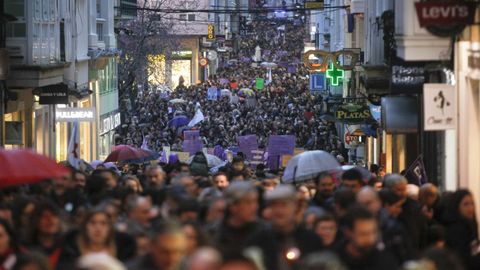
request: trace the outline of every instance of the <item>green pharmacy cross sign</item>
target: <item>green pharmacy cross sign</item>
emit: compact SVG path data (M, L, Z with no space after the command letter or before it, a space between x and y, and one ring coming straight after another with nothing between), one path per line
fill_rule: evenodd
M339 81L344 79L344 70L338 69L334 66L336 65L330 65L330 66L326 71L326 76L328 80L329 78L332 86L337 86L339 85Z

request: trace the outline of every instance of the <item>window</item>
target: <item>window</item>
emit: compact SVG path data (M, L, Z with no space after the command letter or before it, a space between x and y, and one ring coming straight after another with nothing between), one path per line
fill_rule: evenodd
M57 62L60 57L60 32L57 11L58 13L56 2L55 0L34 0L33 5L32 52L32 63L37 64L47 64Z
M4 6L5 13L12 15L16 17L25 17L25 7L24 0L6 0Z
M97 23L96 27L98 39L98 41L104 41L103 24L104 23Z
M195 14L188 14L188 21L195 21Z
M9 0L4 2L4 7L5 13L15 16L17 20L13 22L9 22L6 26L6 37L13 38L21 38L26 37L25 9L25 5L24 0Z
M179 20L182 21L186 21L187 19L187 14L179 14Z

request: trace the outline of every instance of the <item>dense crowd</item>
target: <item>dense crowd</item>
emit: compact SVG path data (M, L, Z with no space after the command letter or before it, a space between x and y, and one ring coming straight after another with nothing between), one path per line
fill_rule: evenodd
M170 125L172 119L185 114L190 120L195 114L199 106L206 119L193 127L200 130L205 147L213 147L217 145L227 148L237 144L236 136L255 134L259 137L259 146L265 146L269 135L295 135L297 147L309 149L323 149L329 151L342 150L341 142L338 137L334 123L326 121L320 116L325 113L328 107L322 96L310 95L307 74L300 60L303 49L303 41L305 34L304 25L295 25L291 22L273 23L269 21L253 21L254 35L240 39L240 50L231 56L235 59L228 61L210 79L202 84L185 87L182 83L173 91L169 93L154 90L144 91L131 103L127 104L124 111L125 121L119 132L121 142L139 147L146 138L148 148L160 152L163 146L169 146L176 151L182 151L182 130L187 128L184 126ZM259 62L253 61L257 45L262 49L262 61L268 63L276 63L269 82L268 70ZM211 86L220 90L227 90L228 95L221 96L216 100L208 100L208 90ZM256 89L256 78L265 78L265 89L260 90ZM252 96L241 93L244 88L253 90ZM184 103L170 103L175 99L183 99Z
M0 270L45 270L49 269L116 270L209 270L348 269L352 270L399 269L439 269L458 270L478 269L480 261L476 218L473 196L468 190L441 193L432 183L418 187L409 184L403 176L394 174L384 176L374 165L368 180L360 168L349 169L338 178L336 173L323 173L309 181L292 185L280 184L280 176L267 171L250 171L242 159L237 158L214 175L204 177L192 173L191 166L182 163L141 166L123 166L121 174L100 164L95 170L87 174L73 169L67 177L28 186L4 188L0 193ZM237 178L244 173L249 178Z

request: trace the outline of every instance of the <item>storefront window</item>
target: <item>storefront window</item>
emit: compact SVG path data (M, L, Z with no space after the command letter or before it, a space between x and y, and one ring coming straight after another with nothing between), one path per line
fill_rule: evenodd
M69 131L68 133L69 126L67 122L64 122L60 123L56 123L56 158L57 161L63 161L67 160L68 154Z

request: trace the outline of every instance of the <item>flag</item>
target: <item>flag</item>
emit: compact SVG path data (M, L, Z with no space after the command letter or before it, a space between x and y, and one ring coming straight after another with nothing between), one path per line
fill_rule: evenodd
M72 133L70 138L68 147L67 152L68 150L67 156L67 160L69 164L73 167L77 169L79 169L80 164L79 145L79 134L80 136L79 127L79 122L74 122L73 124Z
M141 147L141 149L149 151L151 150L148 148L148 144L146 136L143 136L143 141Z
M423 162L422 155L420 155L412 164L404 174L404 175L411 184L414 184L420 186L426 183L428 183L428 179L424 164Z
M191 121L189 122L188 127L191 128L193 127L204 120L204 116L202 112L200 107L197 105L196 113L195 114Z

